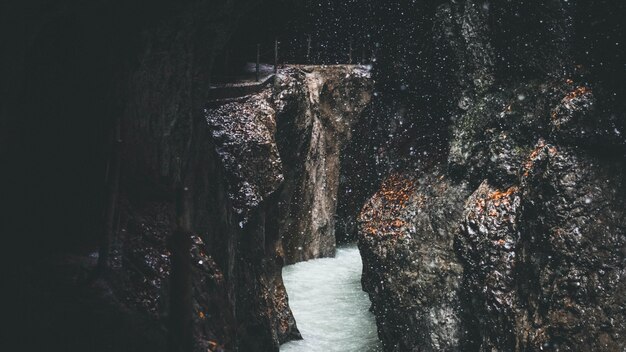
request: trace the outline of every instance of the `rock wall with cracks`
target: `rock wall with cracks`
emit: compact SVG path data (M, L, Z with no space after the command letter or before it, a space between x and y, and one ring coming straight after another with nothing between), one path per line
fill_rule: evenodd
M276 84L280 93L276 99L278 128L277 141L285 171L285 184L280 193L280 229L287 264L315 258L335 256L335 228L341 167L340 161L352 136L354 126L359 123L372 95L372 82L368 68L360 66L339 66L311 67L304 66L289 69L277 77Z
M387 175L376 193L365 203L358 220L358 239L364 262L363 286L371 298L379 332L386 351L506 351L577 350L620 351L626 345L624 253L626 246L625 176L626 158L623 105L613 99L615 88L609 81L590 80L589 67L576 63L577 51L571 39L587 28L573 26L584 21L572 6L554 0L537 7L504 6L464 1L439 4L432 25L446 35L423 39L443 44L455 55L445 63L461 89L441 93L440 100L459 102L442 113L450 115L446 155L429 163L419 162ZM547 25L527 29L516 27L516 11L524 14L525 21L537 20Z

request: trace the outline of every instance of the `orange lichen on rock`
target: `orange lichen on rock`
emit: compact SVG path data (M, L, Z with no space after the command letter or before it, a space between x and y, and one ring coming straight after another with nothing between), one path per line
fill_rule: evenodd
M518 188L519 187L513 186L504 191L504 192L497 190L491 193L488 197L488 199L493 200L500 200L501 198L508 197L514 193L517 192Z
M386 237L399 237L403 235L402 228L407 224L401 220L396 218L392 220L386 219L375 218L370 220L364 228L364 232L369 235L383 235Z
M536 158L538 157L540 152L546 147L546 142L542 139L538 142L537 146L529 156L527 160L523 165L524 171L524 177L528 176ZM558 154L558 150L555 146L551 145L547 147L548 156L553 157Z
M398 174L392 174L383 181L379 190L364 207L359 216L361 223L361 232L366 236L372 236L389 240L394 241L405 236L408 232L407 228L408 224L402 217L408 205L415 203L421 206L426 202L425 198L419 195L416 195L417 181L412 178Z
M369 225L365 227L364 231L369 235L375 235L377 233L378 229L370 224Z
M533 165L534 161L537 157L542 149L544 148L546 144L544 140L540 139L536 147L531 153L529 157L523 166L524 168L524 176L528 176L529 172Z
M399 228L405 225L405 222L402 220L396 218L391 222L391 226L395 228Z
M381 188L378 192L378 194L382 200L388 203L404 206L410 197L415 188L415 181L402 175L392 174L382 183Z
M558 118L557 112L556 111L552 111L551 114L551 119L553 120L557 120Z
M511 204L509 198L520 189L516 186L512 186L505 190L506 191L497 190L477 198L475 204L475 209L477 214L485 213L489 216L493 217L497 217L499 215L498 211L498 207L502 205L507 206Z
M565 101L569 101L575 98L591 92L591 89L585 86L580 86L575 89L575 90L570 92L565 96L563 100Z
M545 141L546 140L540 139L537 145L537 146L530 155L529 159L533 159L537 157L541 149L546 145Z

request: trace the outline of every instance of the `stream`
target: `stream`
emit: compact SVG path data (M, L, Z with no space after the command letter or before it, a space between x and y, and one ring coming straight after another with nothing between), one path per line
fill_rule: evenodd
M374 315L369 311L370 303L368 296L361 288L362 261L356 245L337 247L336 257L311 260L283 267L283 278L289 298L289 303L296 320L297 325L304 339L290 342L281 345L280 352L377 352L382 350L378 337Z

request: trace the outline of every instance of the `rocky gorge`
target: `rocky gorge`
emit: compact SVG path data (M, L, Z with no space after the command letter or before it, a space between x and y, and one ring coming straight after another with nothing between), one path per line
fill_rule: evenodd
M19 257L7 291L17 293L15 351L242 351L316 350L347 351L623 351L626 345L626 101L623 41L625 5L616 0L479 1L475 0L397 1L192 0L57 2L40 0L2 4L3 61L1 147L9 215L5 232L20 243L6 246ZM302 309L317 341L303 341L294 309ZM366 324L352 323L351 308ZM288 298L295 291L299 296L292 307Z

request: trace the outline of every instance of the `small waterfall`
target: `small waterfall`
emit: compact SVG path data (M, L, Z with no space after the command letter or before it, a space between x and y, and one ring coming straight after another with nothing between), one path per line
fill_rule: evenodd
M283 278L289 297L289 302L299 329L304 339L287 343L281 346L280 352L377 352L382 350L377 334L374 316L369 311L370 302L368 296L361 288L362 261L356 245L338 247L336 257L312 260L283 267Z

